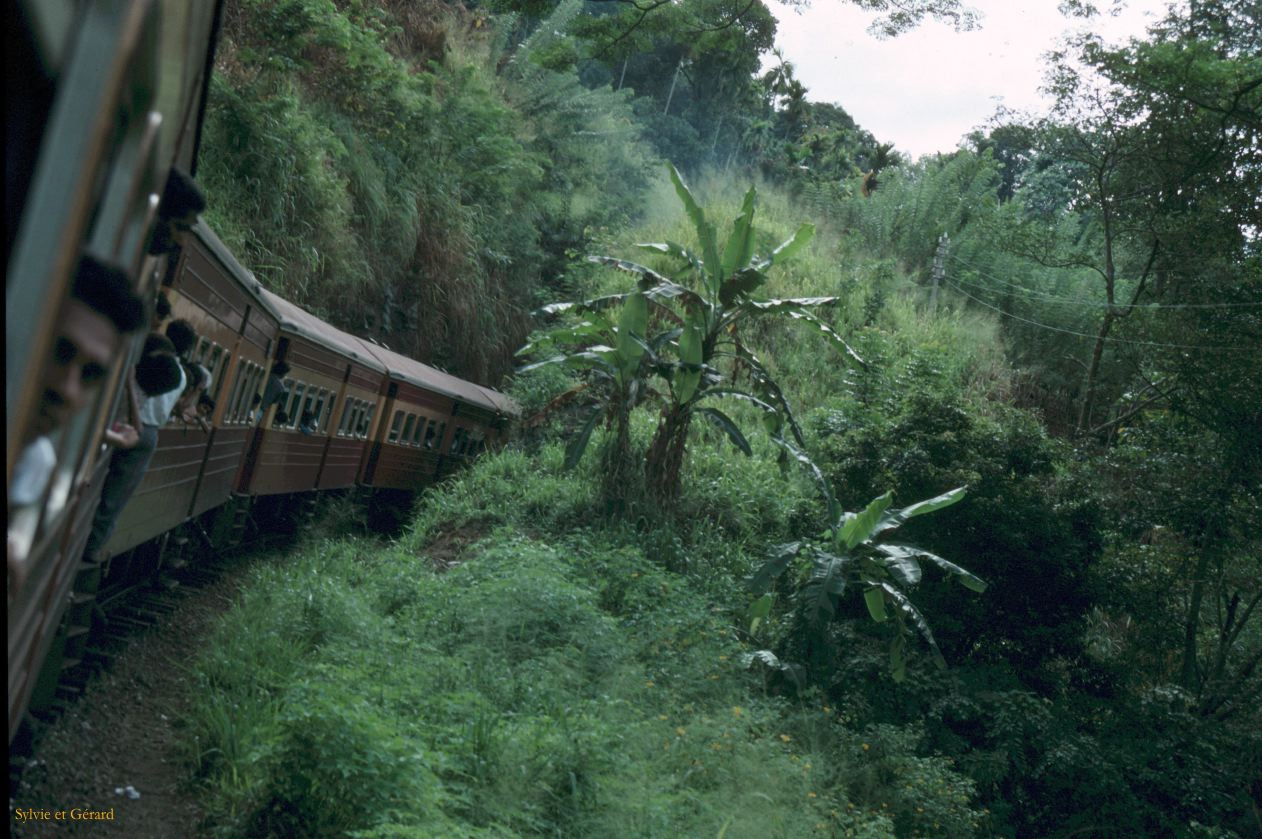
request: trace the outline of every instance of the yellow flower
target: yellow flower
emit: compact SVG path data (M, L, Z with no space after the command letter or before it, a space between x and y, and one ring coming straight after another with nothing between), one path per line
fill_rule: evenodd
M662 721L664 721L668 720L668 716L664 714L660 715L659 715L658 719Z
M781 740L786 743L791 742L792 738L786 734L781 734L780 737Z
M743 709L739 707L732 707L732 713L734 717L741 717L743 713Z
M864 751L868 751L870 749L870 745L866 743L864 743L863 745L862 743L862 748Z
M653 680L647 680L645 684L647 688L648 687L651 688L655 686L655 684Z
M677 727L675 730L676 734L681 737L686 734L686 729L683 727Z
M726 655L720 655L718 658L719 661L724 661L728 660L728 656Z
M813 799L817 797L816 793L812 791L807 793L807 797Z

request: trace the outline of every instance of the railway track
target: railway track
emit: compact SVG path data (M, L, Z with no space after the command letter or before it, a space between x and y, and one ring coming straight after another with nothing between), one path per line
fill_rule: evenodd
M165 625L187 601L223 582L226 576L267 553L281 550L295 542L295 533L260 532L255 527L251 536L229 547L217 549L195 534L177 541L156 571L142 578L106 585L98 593L76 592L67 611L67 627L63 632L68 652L62 663L49 697L37 706L32 706L20 732L11 745L9 759L10 797L20 788L23 772L38 761L40 739L88 694L92 683L110 670L137 640ZM100 571L86 566L81 573L94 574Z

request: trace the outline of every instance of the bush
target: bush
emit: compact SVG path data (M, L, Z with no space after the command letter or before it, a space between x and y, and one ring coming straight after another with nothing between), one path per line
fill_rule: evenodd
M1090 498L1073 497L1056 472L1063 455L1032 417L1017 410L968 400L914 356L900 374L903 388L897 397L885 396L881 410L871 411L847 399L814 413L809 424L819 439L817 461L832 480L838 499L851 507L887 490L894 490L896 502L928 497L965 484L969 495L948 514L909 522L906 540L958 562L990 584L983 597L974 598L947 580L926 579L915 595L949 661L1005 659L1026 678L1037 681L1052 677L1043 667L1057 656L1075 656L1080 648L1081 620L1088 607L1086 571L1099 546L1095 514Z

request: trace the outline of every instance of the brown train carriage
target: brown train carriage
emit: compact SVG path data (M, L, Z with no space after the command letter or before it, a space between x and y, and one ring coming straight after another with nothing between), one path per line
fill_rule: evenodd
M376 344L360 341L363 346L387 367L390 375L380 394L381 408L379 423L361 477L361 483L380 489L419 490L456 470L484 447L499 440L508 416L516 412L515 405L507 397L445 373Z
M41 377L77 257L84 249L133 271L142 292L152 293L153 264L142 253L169 164L192 168L219 3L188 4L182 0L141 0L80 4L19 0L6 20L15 48L6 61L6 109L10 140L5 152L17 177L6 180L6 484L10 483L25 432L43 397ZM97 398L51 437L57 456L53 478L37 503L9 512L8 545L9 570L24 569L20 586L11 575L8 593L8 736L12 744L46 659L61 661L63 646L77 642L80 627L68 634L62 622L77 577L84 572L79 562L110 458L97 442L120 402L129 354L121 352Z
M252 495L271 495L354 487L375 414L376 395L386 377L385 365L366 352L359 341L273 293L259 289L260 300L276 315L280 325L280 338L274 360L290 364L286 399L279 405L270 407L256 430L238 478L238 491ZM303 425L306 418L313 420L314 428Z
M175 418L160 430L157 449L143 480L123 512L106 549L112 555L130 549L226 502L232 493L239 467L246 451L250 429L246 419L250 397L261 381L261 373L279 337L279 319L259 301L256 279L243 268L209 228L200 222L187 240L168 292L172 305L172 317L189 320L200 338L189 359L210 369L213 378L207 393L217 403L208 431Z

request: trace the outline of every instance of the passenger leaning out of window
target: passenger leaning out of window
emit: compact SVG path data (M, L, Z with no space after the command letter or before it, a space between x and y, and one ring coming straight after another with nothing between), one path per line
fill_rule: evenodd
M45 362L40 381L42 391L36 415L24 432L23 448L16 461L8 492L9 536L7 548L8 588L10 600L21 588L27 576L26 561L30 540L15 537L15 530L22 529L20 520L37 514L56 465L56 451L51 437L90 401L124 347L124 337L144 325L144 303L132 291L130 279L122 269L86 255L80 259L70 292L57 318L50 356Z

